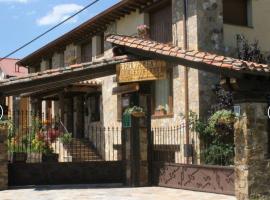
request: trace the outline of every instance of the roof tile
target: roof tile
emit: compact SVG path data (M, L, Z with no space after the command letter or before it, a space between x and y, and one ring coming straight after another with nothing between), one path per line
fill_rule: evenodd
M265 74L269 75L270 69L269 65L256 63L245 61L223 56L200 51L196 51L188 50L190 51L183 50L176 46L168 46L167 44L159 43L158 42L135 37L120 35L112 35L107 37L107 41L115 44L119 44L119 41L123 41L122 46L127 46L132 48L136 48L141 50L154 52L160 54L167 56L180 58L188 60L194 62L201 62L210 65L209 67L216 67L221 70L225 69L224 68L237 71L253 73L256 72L264 72L264 76ZM134 41L132 42L141 45L136 45L129 41Z

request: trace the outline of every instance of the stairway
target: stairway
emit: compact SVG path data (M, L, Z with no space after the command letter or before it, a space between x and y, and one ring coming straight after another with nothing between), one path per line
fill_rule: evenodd
M98 161L102 161L102 159L100 155L98 153L96 149L88 140L84 139L82 139L72 138L72 140L71 144L67 147L67 151L68 153L72 158L72 162L83 162Z

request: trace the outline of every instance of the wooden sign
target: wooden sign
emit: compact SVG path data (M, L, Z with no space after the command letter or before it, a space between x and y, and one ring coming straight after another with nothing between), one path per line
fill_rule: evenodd
M113 88L112 94L115 95L124 94L134 92L139 91L139 87L140 88L138 83L133 83L131 84L120 86Z
M142 61L130 62L118 64L116 68L117 74L117 80L119 83L134 82L140 81L155 80L166 79L166 63L165 61L155 60L148 60L146 61Z

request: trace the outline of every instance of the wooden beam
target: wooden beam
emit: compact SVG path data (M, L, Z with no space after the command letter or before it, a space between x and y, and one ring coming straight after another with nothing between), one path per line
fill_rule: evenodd
M82 93L90 93L97 92L98 90L98 88L95 88L87 86L72 86L68 87L64 89L65 93L73 92Z
M138 83L131 83L133 84L129 84L120 86L113 88L112 93L114 95L124 94L134 92L139 91L139 87L140 88Z
M31 91L36 91L42 89L54 89L58 87L64 87L73 83L75 83L81 81L90 80L96 78L102 77L115 74L116 70L115 69L115 65L107 65L106 67L102 67L90 68L78 71L74 71L71 73L66 73L51 77L40 79L42 80L34 80L22 84L22 83L13 84L8 86L2 87L0 87L0 90L7 96L14 95L18 95Z

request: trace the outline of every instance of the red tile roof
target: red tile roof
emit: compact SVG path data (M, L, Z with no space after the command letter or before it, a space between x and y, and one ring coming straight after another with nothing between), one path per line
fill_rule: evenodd
M184 50L179 47L165 44L154 41L144 39L136 37L127 36L121 35L111 35L107 37L107 41L119 46L127 47L131 49L135 49L145 53L145 57L146 56L151 53L157 56L163 56L163 58L172 58L180 64L184 61L188 61L192 64L196 64L196 68L200 69L200 64L210 69L214 67L215 69L220 71L225 70L229 70L235 72L248 73L265 75L270 76L270 69L269 65L264 64L260 64L252 62L249 62L241 60L209 53L191 50Z
M24 67L20 66L20 67L17 66L16 68L16 64L19 60L17 59L7 58L0 61L0 69L6 76L15 77L20 77L26 75L28 73L28 69ZM16 69L17 67L17 71Z
M50 87L60 87L65 86L82 81L89 80L92 71L99 69L106 72L106 66L112 66L120 63L127 62L131 61L135 59L135 57L128 56L124 55L125 56L119 56L107 59L100 60L86 63L77 64L62 68L52 69L40 72L28 74L28 75L20 77L15 77L0 81L0 88L1 92L5 95L9 95L20 94L27 92L33 92L36 90L41 90L41 85L43 88L46 84L46 88L44 90ZM66 81L67 77L69 77L69 81ZM29 84L33 84L30 87Z

